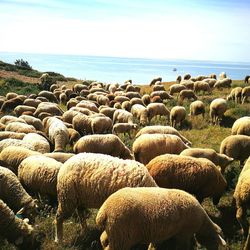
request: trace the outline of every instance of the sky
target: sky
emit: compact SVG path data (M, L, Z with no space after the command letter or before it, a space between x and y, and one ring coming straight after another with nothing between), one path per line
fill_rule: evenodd
M33 53L87 55L144 58L179 59L245 62L250 62L250 0L139 0L38 0L0 0L0 52L18 52Z

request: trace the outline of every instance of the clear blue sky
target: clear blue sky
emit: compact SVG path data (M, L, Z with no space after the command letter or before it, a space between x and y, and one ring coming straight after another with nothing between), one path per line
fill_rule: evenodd
M69 0L0 0L0 29L1 33L0 44L0 51L63 54L99 55L133 57L175 59L195 59L229 61L250 61L250 0L244 0L155 0Z

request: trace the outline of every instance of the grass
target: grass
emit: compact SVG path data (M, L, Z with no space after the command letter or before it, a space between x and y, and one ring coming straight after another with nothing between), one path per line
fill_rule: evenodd
M200 117L196 117L191 120L188 116L184 125L178 128L182 135L192 142L192 147L212 148L218 151L222 140L226 137L231 134L231 126L235 120L243 116L250 115L250 103L240 104L235 105L233 101L228 102L228 108L222 121L221 126L214 126L210 124L208 115L209 105L213 99L220 97L225 98L230 93L231 89L224 89L220 90L213 90L212 95L199 95L199 99L205 103L206 107L206 111L205 120ZM55 217L55 210L45 206L45 202L41 201L42 207L36 220L39 230L45 234L45 239L41 249L71 250L86 249L101 249L98 241L100 233L95 227L95 217L98 210L90 210L90 214L88 221L89 230L83 234L80 233L80 229L79 222L76 216L68 220L64 224L64 238L65 240L63 245L57 245L53 242L54 234L54 226L53 222ZM235 218L235 206L232 197L235 186L241 169L238 162L233 162L227 169L224 175L228 183L228 187L226 192L221 199L219 205L216 207L212 204L211 199L206 199L203 203L204 207L213 220L221 226L223 230L225 238L229 245L229 249L237 250L242 248L243 241L239 233L239 226ZM37 93L38 89L34 86L22 82L15 79L0 79L0 95L3 95L10 91L22 94L33 93ZM15 247L0 239L0 248L4 250L11 250ZM121 135L123 142L131 149L134 139ZM166 120L162 118L158 119L153 118L151 125L157 124L166 125ZM169 109L178 104L178 100L170 100L165 103ZM141 94L149 93L153 90L148 86L141 86ZM233 81L233 86L244 86L243 81ZM184 101L183 105L189 113L189 106L191 101ZM168 91L170 85L174 82L163 84ZM55 77L62 77L54 72L49 72ZM72 151L72 147L67 146L67 151ZM66 107L61 104L61 108L65 111ZM4 65L11 69L12 66ZM69 79L73 82L76 79ZM0 69L2 67L0 61Z

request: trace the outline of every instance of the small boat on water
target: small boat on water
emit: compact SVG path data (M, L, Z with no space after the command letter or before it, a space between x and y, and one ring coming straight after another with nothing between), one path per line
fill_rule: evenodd
M173 71L177 71L177 68L173 68Z

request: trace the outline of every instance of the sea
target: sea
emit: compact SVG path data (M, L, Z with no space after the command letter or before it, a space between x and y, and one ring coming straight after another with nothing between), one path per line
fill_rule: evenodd
M106 83L122 83L131 78L134 84L147 84L154 78L160 76L162 77L163 81L174 81L178 75L184 75L185 73L189 73L193 76L204 75L210 75L212 72L218 75L222 72L226 72L227 76L235 80L240 80L244 79L246 75L250 75L250 62L227 62L211 61L179 60L131 58L98 56L70 55L63 55L19 53L4 52L0 52L0 60L9 63L14 63L16 59L22 59L28 62L32 68L43 72L50 71L56 72L62 74L67 77L72 77L84 80L94 80Z

